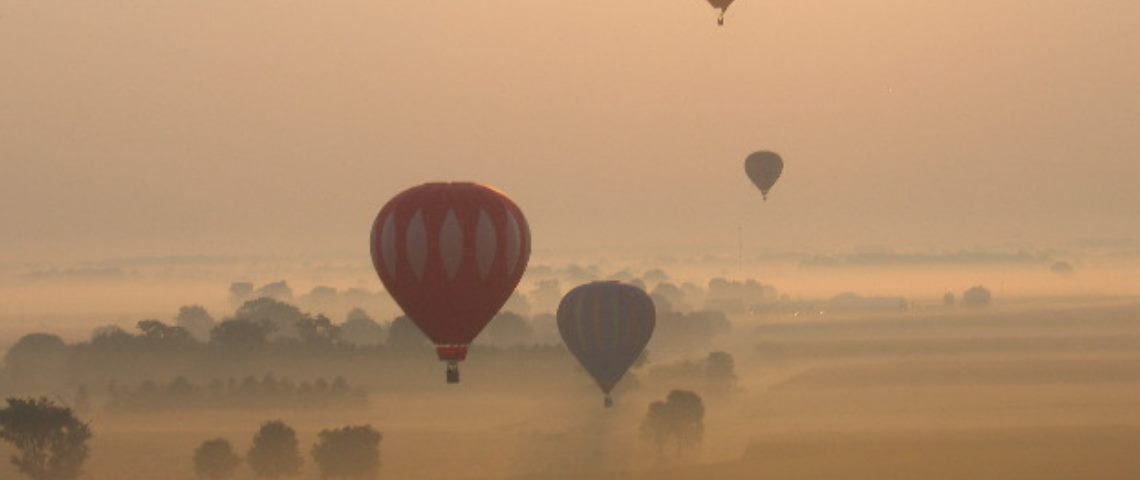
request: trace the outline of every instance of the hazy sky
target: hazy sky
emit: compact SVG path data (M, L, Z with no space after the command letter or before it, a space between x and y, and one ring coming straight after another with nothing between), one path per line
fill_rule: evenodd
M230 0L70 1L0 0L0 262L157 255L364 253L375 210L401 189L430 180L472 180L493 184L513 196L529 217L537 250L672 248L699 245L734 247L740 224L752 249L848 249L871 244L902 248L1045 246L1074 238L1140 236L1140 32L1140 2L1056 0L739 0L729 11L726 27L716 28L714 11L701 0L561 1L332 1ZM743 176L743 157L760 148L781 151L788 166L766 205Z

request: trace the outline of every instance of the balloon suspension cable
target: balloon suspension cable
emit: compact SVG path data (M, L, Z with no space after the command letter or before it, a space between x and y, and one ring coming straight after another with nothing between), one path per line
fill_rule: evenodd
M613 401L612 397L608 394L607 393L604 397L604 406L605 408L609 408L613 406Z
M448 384L455 384L459 383L459 372L458 365L457 361L452 360L447 362L446 373L446 379Z

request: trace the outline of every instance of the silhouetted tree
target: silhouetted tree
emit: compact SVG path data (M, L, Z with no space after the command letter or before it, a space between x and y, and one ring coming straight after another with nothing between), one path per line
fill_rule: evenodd
M520 315L507 311L503 311L495 316L482 332L479 338L481 343L503 346L511 346L529 343L534 331L533 327Z
M207 312L205 308L199 305L181 306L175 320L175 324L187 331L197 339L201 341L205 341L209 339L209 333L215 324L214 318Z
M0 410L0 439L10 443L18 451L18 455L12 456L11 461L22 473L35 480L67 480L78 478L88 454L87 440L91 437L89 426L78 419L69 408L57 406L50 400L41 397L24 399L8 398L6 408Z
M678 457L686 449L699 444L703 438L703 421L705 410L700 396L693 392L682 390L672 390L664 401L655 401L650 404L641 428L643 436L653 441L657 447L659 454L663 455L668 444L674 443Z
M253 294L254 287L252 283L248 282L232 282L229 289L230 295L229 299L232 306L239 306L248 301Z
M310 291L310 292L301 297L302 301L319 304L327 306L335 303L339 297L336 288L325 286L315 286Z
M236 318L222 321L213 328L210 333L210 343L223 349L238 352L254 352L267 344L270 333L274 331L274 326L267 320L254 320L243 318Z
M323 430L319 433L318 441L312 449L313 459L320 469L322 478L347 478L358 479L375 478L381 465L379 445L383 436L369 425L351 426L330 430Z
M388 328L388 337L387 344L392 347L399 348L405 348L426 346L430 344L429 340L417 326L406 316L401 316L396 318Z
M282 280L276 282L272 282L264 285L255 292L256 296L273 298L278 300L287 301L292 300L293 296L293 291L288 285L286 281Z
M217 438L204 442L196 448L193 459L195 473L198 478L209 479L223 479L231 477L241 463L241 459L236 453L228 440L221 438Z
M247 455L247 461L257 476L268 478L278 478L284 476L292 476L298 474L303 461L298 450L298 442L294 430L282 421L271 421L263 424L255 435L250 450Z
M362 309L355 308L347 314L345 322L340 327L342 336L344 340L357 345L371 345L380 344L384 342L386 338L386 333L383 327L379 323L375 321Z
M734 386L737 379L734 368L735 364L734 359L731 354L721 351L716 352L711 352L708 356L705 363L705 375L708 382L710 390L723 393L729 390Z
M679 287L671 283L666 282L658 283L651 293L651 296L657 305L658 299L662 299L668 302L668 305L672 307L667 310L685 311L689 309L685 297L684 291Z
M513 312L523 316L527 316L531 314L532 307L529 298L519 290L515 290L500 310Z
M1057 261L1051 265L1050 270L1054 273L1061 275L1071 275L1075 271L1073 266L1069 263L1064 261Z
M657 326L654 335L656 344L664 346L677 346L691 348L704 348L713 337L731 332L732 327L727 315L719 311L698 311L686 313L664 311L657 311Z
M166 353L175 350L191 348L197 343L187 330L181 327L168 325L158 320L149 319L137 322L137 328L142 332L139 338L142 345L151 350L158 350Z
M659 283L668 281L669 277L667 273L661 269L657 268L646 271L641 277L646 281L661 284Z
M32 390L47 390L53 388L64 376L70 351L61 338L55 335L43 333L33 333L21 337L6 353L4 359L5 369L13 383L20 388Z
M652 303L654 304L655 310L658 314L666 313L670 313L674 311L673 303L667 297L655 293L650 296Z
M296 322L295 327L303 345L313 348L329 348L341 344L341 331L339 326L333 324L330 319L322 315L318 315L315 317L306 316Z
M541 313L533 316L530 323L534 331L533 335L534 343L543 344L552 344L561 345L562 341L558 329L556 316L552 313Z
M234 318L239 319L245 319L257 322L268 322L276 328L271 334L279 336L296 337L296 327L298 322L306 316L295 306L267 296L263 296L245 303L235 311Z
M95 351L113 354L118 353L134 351L138 343L135 336L114 325L94 329L90 342L91 348Z
M975 286L965 291L962 296L962 301L964 305L972 307L981 307L988 306L992 300L991 292L983 286L979 286Z

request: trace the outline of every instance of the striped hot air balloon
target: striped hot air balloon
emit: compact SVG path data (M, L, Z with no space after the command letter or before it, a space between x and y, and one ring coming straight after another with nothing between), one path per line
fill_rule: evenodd
M637 359L648 343L655 326L655 308L649 296L639 288L613 281L588 283L575 288L565 295L558 308L557 321L561 336L567 347L597 383L605 395L605 404L608 408L612 404L611 391Z
M449 384L458 382L458 361L465 359L469 345L510 297L527 266L531 244L528 224L518 206L501 192L478 183L429 183L406 190L389 201L379 212L372 227L371 248L373 264L384 286L402 309L436 346L439 358L448 363L447 376Z

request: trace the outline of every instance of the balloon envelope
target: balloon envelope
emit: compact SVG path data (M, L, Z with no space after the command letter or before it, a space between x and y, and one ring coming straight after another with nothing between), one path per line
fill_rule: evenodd
M760 191L765 199L768 193L779 178L783 169L783 162L780 156L774 152L766 151L759 151L749 155L745 161L745 170L747 175Z
M557 323L564 343L607 396L622 377L637 359L649 341L655 326L655 308L649 296L641 289L617 282L594 282L576 287L564 296L557 310Z
M478 183L430 183L411 188L392 198L378 213L371 231L371 251L373 264L382 282L395 301L434 344L441 359L452 363L465 358L468 346L509 298L526 268L530 251L529 227L520 209L503 193Z

